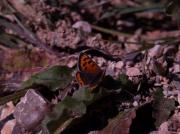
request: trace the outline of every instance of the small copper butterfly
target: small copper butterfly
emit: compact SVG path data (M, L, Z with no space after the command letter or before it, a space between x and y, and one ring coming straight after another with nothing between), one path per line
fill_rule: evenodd
M105 70L102 70L87 54L82 52L83 53L80 53L77 66L78 66L78 72L76 74L76 79L80 87L86 86L93 90L94 89L96 88L101 81L105 73Z

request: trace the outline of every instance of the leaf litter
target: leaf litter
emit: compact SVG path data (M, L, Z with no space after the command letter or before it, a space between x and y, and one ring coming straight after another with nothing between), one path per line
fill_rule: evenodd
M20 98L29 96L26 100L30 107L22 106L22 109L26 108L28 115L22 116L22 122L28 123L32 123L32 130L30 125L24 126L19 123L14 124L14 120L6 118L8 121L1 120L2 133L13 133L26 133L30 130L35 133L41 132L60 133L123 133L162 133L179 132L179 61L180 53L179 40L180 34L178 26L178 17L175 12L178 8L178 2L170 0L165 3L161 1L152 2L134 1L130 0L124 1L80 1L76 0L60 1L56 0L48 1L21 0L23 1L7 0L3 0L0 4L1 19L0 17L1 35L0 44L1 54L0 89L2 90L0 103L6 105L5 103L12 100L16 110L22 102ZM87 88L79 89L77 83L74 78L79 53L88 49L92 49L89 53L92 57L102 68L106 68L106 74L97 91L93 93L89 92ZM40 102L38 99L48 101L47 111L45 112L39 108ZM36 122L28 122L29 118L36 114L32 113L32 109L38 112ZM32 97L37 100L37 104L27 99ZM169 9L170 5L174 5L174 10ZM10 132L5 128L10 124ZM34 89L32 95L30 92L32 88ZM165 9L169 11L165 15ZM6 109L2 107L1 111ZM9 121L13 121L12 125ZM17 121L17 116L14 116Z

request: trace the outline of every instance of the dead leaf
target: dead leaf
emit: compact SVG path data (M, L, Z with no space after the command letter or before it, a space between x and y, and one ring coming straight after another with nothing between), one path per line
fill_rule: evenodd
M129 134L129 131L133 118L135 118L136 115L135 110L131 109L133 110L131 110L127 112L127 111L123 113L119 113L117 116L112 119L108 121L108 123L107 127L106 127L103 129L99 131L96 131L96 134Z
M72 25L73 28L79 29L87 33L91 33L92 29L89 23L85 21L79 21Z

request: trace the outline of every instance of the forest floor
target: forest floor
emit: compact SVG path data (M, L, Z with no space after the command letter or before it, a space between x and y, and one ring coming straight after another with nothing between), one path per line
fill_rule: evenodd
M141 0L50 0L39 1L35 0L2 0L0 3L0 72L0 130L2 134L39 133L86 134L166 134L176 134L180 133L180 32L179 28L180 20L178 14L180 11L180 3L175 0L139 1Z

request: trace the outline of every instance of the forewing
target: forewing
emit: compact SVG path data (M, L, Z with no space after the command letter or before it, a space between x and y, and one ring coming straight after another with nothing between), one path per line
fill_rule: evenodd
M87 73L97 74L103 71L101 69L87 54L83 53L81 53L79 57L79 61L78 65L79 71L81 71Z

